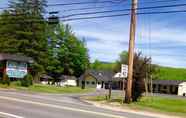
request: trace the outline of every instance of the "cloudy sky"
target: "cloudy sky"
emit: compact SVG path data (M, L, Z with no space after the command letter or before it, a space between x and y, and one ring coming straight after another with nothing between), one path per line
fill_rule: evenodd
M138 16L137 27L136 41L136 45L135 50L140 51L146 56L152 56L153 63L166 66L179 67L186 67L186 13L173 13L171 14L142 15ZM89 54L92 61L96 59L103 61L109 62L113 62L119 58L119 54L123 51L128 49L129 32L130 16L123 16L119 17L115 17L98 19L80 20L64 22L71 25L75 34L79 37L86 39L86 44L89 50ZM110 1L108 0L48 0L48 4L64 3L81 2L88 2L97 1L97 3L91 4L76 5L66 6L51 6L46 9L48 11L60 11L58 16L65 16L73 14L89 12L93 12L109 10L118 10L130 8L129 0L111 0L115 2L101 4L98 2L103 1ZM139 7L145 7L166 5L181 4L186 4L185 0L170 0L167 2L154 2L157 1L163 1L161 0L139 0ZM149 10L140 10L139 12L161 11L176 10L186 10L186 5L181 7L163 8L159 9ZM112 15L124 13L129 13L127 10L122 12L108 13L92 15L75 16L70 18L85 17L93 16ZM0 7L5 7L8 5L6 0L0 0ZM71 9L87 8L91 7L95 9L81 10L73 10Z

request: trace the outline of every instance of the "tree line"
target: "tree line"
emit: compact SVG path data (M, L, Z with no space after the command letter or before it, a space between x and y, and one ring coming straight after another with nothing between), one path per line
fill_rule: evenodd
M34 80L37 81L42 73L50 74L54 79L62 74L70 75L79 76L87 69L89 65L89 61L88 50L86 46L84 41L75 36L70 26L61 23L55 24L48 24L48 20L43 17L46 11L46 0L13 0L15 1L9 0L9 8L3 11L0 15L0 53L21 54L28 56L33 58L34 62L31 66L32 70L32 75L34 76Z

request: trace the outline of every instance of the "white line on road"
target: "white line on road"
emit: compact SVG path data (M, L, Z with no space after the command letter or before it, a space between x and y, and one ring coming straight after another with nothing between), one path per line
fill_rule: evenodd
M4 115L6 117L19 118L25 118L23 117L12 114L3 112L0 112L0 115Z
M104 113L99 112L91 111L80 109L73 108L69 107L60 106L51 104L49 104L38 102L31 101L25 100L14 98L7 97L1 96L0 95L0 99L9 100L19 102L32 104L37 105L49 107L60 109L62 109L72 111L80 112L94 114L107 117L116 118L127 118L127 117L116 115Z
M40 99L46 100L50 100L56 102L67 103L77 105L85 106L86 107L91 105L87 105L80 103L68 102L70 101L64 100L58 99L58 100L44 96L45 97L42 97L38 95L32 95L19 93L10 92L12 93L9 92L8 94L15 95L19 95L23 97L30 97ZM6 92L2 92L5 93L7 94L8 93ZM64 98L64 97L63 96L63 98Z

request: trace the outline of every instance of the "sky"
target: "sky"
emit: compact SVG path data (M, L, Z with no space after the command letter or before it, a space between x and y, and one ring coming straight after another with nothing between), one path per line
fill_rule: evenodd
M186 19L186 13L174 13L172 14L141 15L137 17L137 29L136 36L135 51L140 52L145 56L152 57L152 63L165 66L186 68L186 23L184 22ZM75 35L82 39L86 39L86 45L89 50L89 54L92 62L96 59L106 62L113 62L119 59L119 54L123 51L127 51L128 49L129 36L130 22L130 16L123 16L121 17L117 17L97 19L81 20L72 21L64 22L66 24L70 24L72 28ZM58 16L63 16L80 13L110 10L118 10L123 9L130 8L129 0L111 0L115 3L93 4L80 5L64 6L51 6L46 8L47 11L60 11ZM139 7L144 7L165 5L180 4L186 4L185 0L179 0L175 1L163 2L145 3L145 2L158 1L160 0L139 0ZM104 0L48 0L48 4L63 3L81 2L102 1L106 1ZM140 12L158 11L175 10L184 10L186 6L182 7L163 8L154 10L141 10ZM123 13L130 13L127 11L122 12L112 13L108 13L93 15L77 16L71 18L92 16L107 15L111 15ZM88 10L68 11L69 9L84 8L87 7L95 7L95 9ZM8 5L7 0L0 0L0 7L5 7ZM104 8L96 8L97 7L108 6Z

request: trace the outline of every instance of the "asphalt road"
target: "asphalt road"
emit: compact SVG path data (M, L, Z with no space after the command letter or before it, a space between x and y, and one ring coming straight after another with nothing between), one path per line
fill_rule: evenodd
M156 118L154 117L150 117L143 115L138 115L134 113L118 112L110 110L99 108L92 105L84 102L78 99L77 99L79 95L55 95L47 94L29 93L13 91L6 91L0 90L0 118L52 118Z

